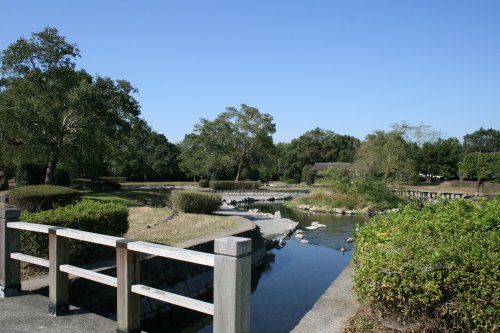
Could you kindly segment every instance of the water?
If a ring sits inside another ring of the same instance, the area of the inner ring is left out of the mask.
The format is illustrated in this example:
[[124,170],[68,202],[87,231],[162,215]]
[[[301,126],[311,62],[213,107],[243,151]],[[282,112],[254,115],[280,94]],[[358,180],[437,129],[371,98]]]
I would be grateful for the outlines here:
[[[257,276],[253,276],[254,281],[251,299],[251,318],[252,332],[273,333],[289,332],[312,307],[318,299],[349,262],[352,256],[352,245],[344,240],[351,237],[356,225],[366,222],[364,217],[338,216],[327,214],[317,214],[313,215],[293,209],[288,208],[280,204],[254,204],[247,208],[257,208],[261,211],[273,213],[279,210],[283,217],[290,218],[301,223],[303,227],[310,225],[313,220],[325,224],[328,228],[311,231],[304,230],[305,238],[309,240],[311,244],[301,244],[294,238],[288,240],[286,246],[279,250],[275,249],[270,252],[275,258],[266,269]],[[198,332],[203,333],[212,332],[211,316],[198,315],[187,309],[184,314],[188,313],[182,327],[166,327],[158,323],[148,331],[163,331],[190,333]],[[347,252],[340,252],[341,247],[345,248]]]

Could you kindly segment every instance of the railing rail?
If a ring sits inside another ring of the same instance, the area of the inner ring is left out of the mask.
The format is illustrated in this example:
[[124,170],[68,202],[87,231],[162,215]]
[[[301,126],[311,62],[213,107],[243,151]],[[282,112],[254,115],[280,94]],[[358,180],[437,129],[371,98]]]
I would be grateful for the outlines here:
[[[10,209],[0,209],[0,297],[8,297],[20,291],[20,261],[49,268],[49,314],[56,316],[63,315],[69,311],[69,274],[117,288],[117,332],[140,332],[140,295],[187,308],[214,316],[214,332],[250,332],[250,320],[251,240],[246,238],[228,237],[214,240],[215,254],[207,253],[116,237],[77,230],[24,222],[18,222],[20,210]],[[206,266],[214,267],[214,303],[209,303],[157,289],[140,284],[140,254],[147,254]],[[68,239],[77,240],[116,248],[117,277],[113,277],[75,266],[69,265]],[[21,253],[20,230],[49,234],[49,260]]]

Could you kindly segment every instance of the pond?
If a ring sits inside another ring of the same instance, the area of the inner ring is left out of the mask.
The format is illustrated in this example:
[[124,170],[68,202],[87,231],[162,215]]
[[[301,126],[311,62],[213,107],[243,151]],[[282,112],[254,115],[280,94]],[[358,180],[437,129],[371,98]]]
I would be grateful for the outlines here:
[[[251,302],[251,318],[252,332],[261,332],[272,333],[289,332],[312,307],[323,293],[349,262],[352,256],[352,244],[345,242],[347,238],[351,237],[356,226],[365,222],[367,218],[356,216],[342,216],[327,214],[310,214],[294,209],[288,208],[281,204],[254,204],[245,207],[252,208],[257,208],[261,211],[273,213],[279,210],[284,217],[300,222],[303,227],[308,226],[315,221],[325,224],[327,228],[310,231],[304,230],[305,237],[311,243],[302,245],[293,236],[283,248],[271,250],[270,254],[274,257],[269,266],[261,272],[257,272],[253,279]],[[212,317],[198,314],[188,310],[177,311],[175,315],[184,317],[181,325],[170,326],[168,318],[159,318],[152,322],[145,325],[144,329],[150,332],[158,332],[162,331],[190,333],[199,332],[212,332]],[[341,246],[347,250],[343,254],[340,250]]]

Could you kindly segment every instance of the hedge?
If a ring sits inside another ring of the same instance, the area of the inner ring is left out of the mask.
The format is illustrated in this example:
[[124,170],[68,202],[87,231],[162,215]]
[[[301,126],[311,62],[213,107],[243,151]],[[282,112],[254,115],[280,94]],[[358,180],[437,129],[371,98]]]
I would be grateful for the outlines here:
[[355,289],[360,300],[385,314],[397,317],[402,320],[420,320],[426,318],[436,323],[440,323],[440,329],[447,331],[493,331],[498,328],[498,321],[500,308],[500,265],[500,195],[489,202],[481,201],[477,203],[461,200],[427,205],[420,211],[413,205],[409,205],[400,211],[379,215],[363,226],[356,235],[356,251],[354,255]]
[[211,214],[217,210],[222,204],[222,198],[217,194],[193,191],[186,191],[183,190],[179,191],[173,191],[172,193],[171,200],[175,209],[185,213],[206,214]]
[[27,186],[31,185],[44,184],[46,168],[40,165],[32,164],[25,164],[18,167],[15,177],[15,182],[16,186]]
[[214,190],[247,190],[252,189],[257,190],[261,188],[261,182],[259,181],[210,181],[210,188]]
[[52,209],[74,203],[80,200],[81,193],[71,188],[53,185],[33,185],[31,186],[17,187],[10,191],[9,196],[9,203],[23,210],[27,210],[32,212]]
[[[21,220],[27,222],[69,228],[113,236],[123,236],[128,230],[128,209],[122,205],[113,203],[102,203],[86,200],[75,205],[63,207],[52,210],[35,213],[25,212],[21,215]],[[76,241],[70,241],[69,250],[71,262],[89,263],[98,258],[102,258],[105,253],[102,248],[91,243]],[[22,252],[31,255],[47,258],[48,254],[48,239],[47,235],[30,232],[23,232],[21,237],[22,241]]]
[[201,179],[199,182],[199,187],[202,188],[209,188],[210,186],[210,181],[206,179]]

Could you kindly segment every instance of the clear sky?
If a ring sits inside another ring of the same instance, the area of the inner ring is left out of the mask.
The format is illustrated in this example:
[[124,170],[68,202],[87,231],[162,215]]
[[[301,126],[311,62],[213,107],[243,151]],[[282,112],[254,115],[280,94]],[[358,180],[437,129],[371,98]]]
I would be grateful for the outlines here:
[[227,107],[246,103],[274,116],[277,127],[275,141],[288,141],[315,126],[362,138],[375,129],[387,129],[389,124],[402,121],[431,124],[449,136],[460,137],[482,126],[500,129],[500,0],[472,0],[386,1],[382,0],[238,1],[109,1],[25,1],[3,0],[0,9],[0,50],[21,36],[27,37],[45,26],[54,26],[71,41],[79,45],[82,55],[79,65],[91,73],[130,80],[138,89],[143,116],[157,130],[176,143],[189,132],[200,117],[213,118]]

